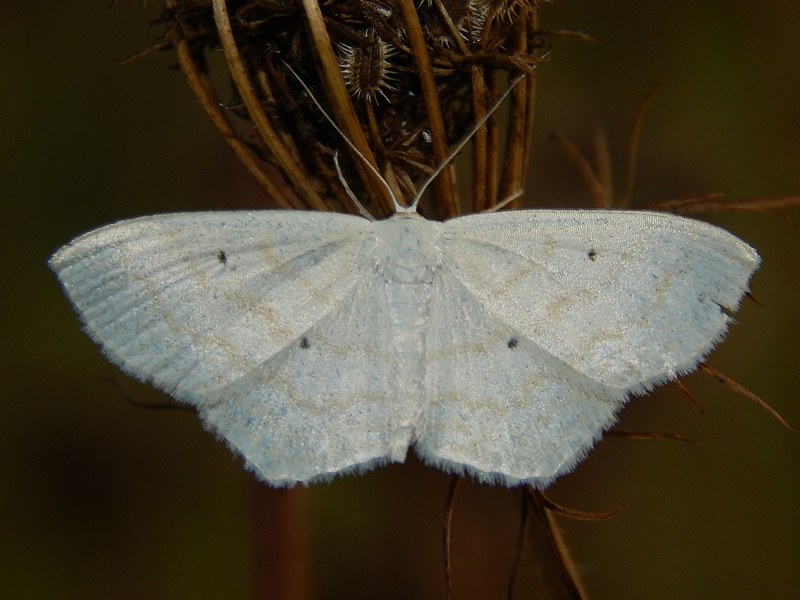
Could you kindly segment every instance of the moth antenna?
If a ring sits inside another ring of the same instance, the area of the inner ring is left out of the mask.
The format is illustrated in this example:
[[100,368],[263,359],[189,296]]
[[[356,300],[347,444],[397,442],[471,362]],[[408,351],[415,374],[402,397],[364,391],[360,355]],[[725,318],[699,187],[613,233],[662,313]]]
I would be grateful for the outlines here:
[[[508,88],[500,97],[490,109],[473,127],[468,134],[464,137],[425,181],[418,190],[411,204],[405,212],[416,211],[421,198],[426,190],[437,176],[446,168],[475,134],[488,120],[496,111],[506,98],[526,74],[522,74],[515,78],[510,84]],[[503,202],[507,204],[510,200],[517,196],[513,196]]]
[[[354,153],[361,159],[365,165],[379,180],[381,184],[387,191],[393,203],[396,212],[416,212],[416,203],[411,207],[405,207],[400,204],[390,185],[378,170],[344,133],[325,110],[306,84],[288,63],[284,61],[284,64],[308,94],[315,105],[321,112],[325,118],[337,132]],[[345,182],[338,165],[338,161],[335,160],[338,174],[341,181],[345,183],[346,191],[351,199],[355,199],[352,191]],[[360,202],[356,201],[358,207],[360,211],[364,210],[363,206]]]
[[375,217],[368,211],[356,196],[348,184],[343,175],[338,159],[338,150],[335,151],[333,156],[334,164],[338,178],[343,186],[345,192],[358,209],[361,215],[371,221],[375,221]]

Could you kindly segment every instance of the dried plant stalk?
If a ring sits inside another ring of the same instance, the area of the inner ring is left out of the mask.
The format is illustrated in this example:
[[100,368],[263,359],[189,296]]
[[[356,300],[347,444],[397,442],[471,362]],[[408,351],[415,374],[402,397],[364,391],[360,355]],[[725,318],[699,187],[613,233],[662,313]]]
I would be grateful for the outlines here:
[[[534,112],[535,72],[542,44],[537,32],[536,0],[167,0],[159,22],[167,25],[166,39],[177,54],[178,62],[198,100],[220,133],[277,207],[357,212],[336,171],[334,157],[339,161],[345,179],[360,200],[377,218],[393,213],[392,195],[409,203],[419,184],[449,160],[451,148],[468,133],[474,133],[470,161],[460,161],[461,173],[450,163],[438,176],[420,210],[439,220],[467,211],[484,211],[502,202],[518,204],[530,153]],[[530,514],[549,535],[543,547],[560,574],[552,580],[567,581],[570,596],[581,588],[572,575],[571,562],[546,506]],[[512,78],[525,74],[525,80],[513,90],[508,109],[511,117],[503,120],[488,114]],[[226,73],[212,73],[210,52],[224,52]],[[460,202],[456,182],[471,183],[471,202]],[[232,98],[218,88],[227,82],[233,90]],[[289,495],[276,499],[281,507],[292,499]],[[317,108],[319,101],[335,126]],[[169,49],[162,40],[156,49]],[[473,132],[475,122],[485,124]]]

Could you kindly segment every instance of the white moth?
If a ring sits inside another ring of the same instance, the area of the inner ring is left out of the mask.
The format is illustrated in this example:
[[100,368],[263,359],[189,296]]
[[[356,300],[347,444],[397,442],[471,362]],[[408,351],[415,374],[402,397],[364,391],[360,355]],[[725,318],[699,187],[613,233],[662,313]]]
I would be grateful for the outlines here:
[[692,370],[723,336],[759,262],[757,252],[731,234],[706,223],[661,213],[593,210],[527,210],[465,216],[441,223],[424,219],[411,208],[379,222],[340,214],[286,211],[192,213],[151,216],[116,223],[85,234],[59,250],[49,261],[91,336],[121,369],[196,407],[204,423],[241,454],[258,477],[277,487],[312,482],[390,462],[403,462],[411,445],[425,462],[452,473],[470,473],[482,482],[543,487],[573,468],[615,420],[626,399]]

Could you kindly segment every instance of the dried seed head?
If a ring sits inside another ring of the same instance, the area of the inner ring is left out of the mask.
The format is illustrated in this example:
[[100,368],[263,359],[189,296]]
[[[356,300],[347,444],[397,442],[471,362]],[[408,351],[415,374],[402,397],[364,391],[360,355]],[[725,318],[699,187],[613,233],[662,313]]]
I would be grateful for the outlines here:
[[[179,55],[185,72],[210,113],[218,109],[218,95],[228,107],[228,125],[222,132],[241,157],[246,152],[256,158],[247,167],[263,180],[275,171],[259,166],[267,163],[279,165],[298,194],[296,206],[315,193],[337,209],[337,201],[348,203],[331,161],[337,151],[343,173],[355,193],[365,201],[380,199],[372,181],[359,182],[363,172],[340,135],[324,118],[288,67],[297,72],[316,98],[332,114],[351,139],[359,128],[363,134],[361,146],[400,194],[411,195],[416,183],[445,159],[447,146],[468,132],[480,111],[491,105],[506,78],[530,71],[538,58],[534,54],[512,55],[508,49],[539,47],[529,27],[534,0],[328,0],[319,3],[319,13],[306,12],[303,3],[292,0],[230,0],[212,5],[211,0],[166,0],[162,20],[173,43],[189,50]],[[224,72],[214,71],[206,61],[207,53],[225,46],[226,59],[235,61]],[[209,82],[222,82],[228,74],[241,74],[229,93],[207,88]],[[216,26],[221,10],[229,24],[230,32],[222,34]],[[310,185],[298,186],[299,176],[312,180]],[[383,203],[375,212],[384,216],[389,208]],[[486,180],[503,181],[500,175],[487,175]],[[454,202],[439,217],[454,212]],[[521,35],[530,38],[526,44],[519,43]],[[345,85],[331,83],[339,76]],[[407,29],[409,19],[418,23]],[[422,37],[409,35],[422,30]],[[209,70],[218,77],[204,76]],[[245,121],[230,118],[233,113]]]
[[363,43],[358,46],[347,45],[341,42],[338,46],[340,67],[347,87],[352,97],[358,100],[363,99],[372,102],[376,100],[378,94],[389,100],[386,91],[396,91],[396,87],[397,75],[391,60],[397,55],[397,50],[386,41],[379,38],[374,30],[370,30],[365,35]]

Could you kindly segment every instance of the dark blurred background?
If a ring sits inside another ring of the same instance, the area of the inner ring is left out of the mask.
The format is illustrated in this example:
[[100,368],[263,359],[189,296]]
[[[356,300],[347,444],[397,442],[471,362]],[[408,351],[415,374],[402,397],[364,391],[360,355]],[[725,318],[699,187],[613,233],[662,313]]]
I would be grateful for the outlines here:
[[[253,482],[234,457],[188,413],[135,409],[107,379],[111,377],[138,399],[157,401],[160,395],[121,376],[84,335],[45,262],[51,251],[77,234],[115,219],[164,211],[262,206],[258,190],[204,117],[168,55],[157,55],[122,66],[116,61],[149,45],[161,29],[147,24],[159,11],[155,4],[45,1],[4,3],[0,9],[0,181],[2,185],[2,397],[0,411],[0,592],[5,598],[270,598],[261,583],[289,546],[311,561],[297,566],[318,598],[444,598],[440,535],[448,477],[413,462],[291,493],[292,517],[269,511],[287,499]],[[557,129],[587,150],[596,126],[607,129],[620,175],[628,125],[641,100],[656,82],[659,88],[645,124],[635,198],[644,203],[692,192],[730,191],[734,198],[777,197],[800,193],[800,14],[796,0],[705,2],[558,0],[544,6],[543,27],[581,30],[599,38],[599,45],[555,38],[549,62],[540,69],[537,137],[526,198],[529,206],[588,206],[587,194],[572,165],[548,136]],[[576,472],[548,491],[556,501],[583,510],[607,510],[633,497],[631,505],[613,520],[598,523],[564,522],[565,534],[592,598],[797,598],[800,593],[800,434],[782,429],[760,409],[701,374],[685,380],[709,413],[703,418],[673,386],[632,402],[622,416],[622,428],[682,433],[704,445],[607,439]],[[754,292],[764,307],[746,301],[735,328],[709,362],[756,392],[794,423],[799,423],[800,232],[778,217],[740,213],[708,216],[760,250],[765,264],[754,279]],[[456,598],[502,598],[511,567],[519,509],[519,493],[467,484],[455,501],[453,574]],[[542,598],[532,581],[537,557],[527,555],[518,598]]]

